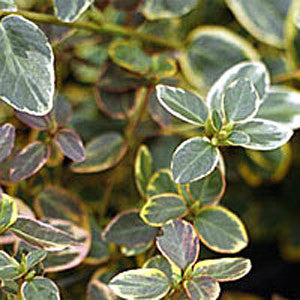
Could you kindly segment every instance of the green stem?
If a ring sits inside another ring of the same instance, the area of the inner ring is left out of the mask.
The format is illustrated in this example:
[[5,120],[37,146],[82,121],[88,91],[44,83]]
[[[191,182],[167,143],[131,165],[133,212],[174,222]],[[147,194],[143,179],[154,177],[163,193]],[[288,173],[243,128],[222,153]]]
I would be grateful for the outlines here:
[[120,36],[133,38],[156,45],[168,48],[175,49],[182,49],[183,47],[181,44],[175,41],[162,38],[152,35],[136,31],[134,28],[124,26],[120,26],[115,24],[96,24],[92,22],[84,21],[77,21],[73,23],[66,23],[59,20],[54,16],[46,14],[26,11],[11,12],[5,11],[0,11],[0,17],[4,16],[13,15],[17,15],[22,16],[32,21],[37,22],[62,26],[80,29],[102,34],[108,34]]

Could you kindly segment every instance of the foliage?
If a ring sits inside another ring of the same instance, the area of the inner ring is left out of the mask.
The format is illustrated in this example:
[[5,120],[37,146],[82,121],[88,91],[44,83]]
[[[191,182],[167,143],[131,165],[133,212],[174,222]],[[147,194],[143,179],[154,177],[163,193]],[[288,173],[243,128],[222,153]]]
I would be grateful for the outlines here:
[[[230,190],[221,204],[227,185],[230,189],[244,180],[251,186],[281,181],[285,176],[292,161],[292,149],[298,141],[291,138],[300,125],[299,67],[300,63],[300,8],[298,0],[249,1],[245,0],[110,0],[43,1],[0,0],[0,163],[0,256],[0,299],[120,299],[200,299],[211,300],[220,298],[222,282],[239,280],[250,272],[252,264],[248,258],[225,255],[236,254],[246,248],[249,242],[248,230],[255,239],[263,236],[260,217],[264,222],[272,211],[260,204],[258,212],[238,185],[236,194]],[[281,252],[289,259],[299,259],[299,218],[292,216],[284,230],[288,235]],[[271,227],[264,235],[273,235]]]

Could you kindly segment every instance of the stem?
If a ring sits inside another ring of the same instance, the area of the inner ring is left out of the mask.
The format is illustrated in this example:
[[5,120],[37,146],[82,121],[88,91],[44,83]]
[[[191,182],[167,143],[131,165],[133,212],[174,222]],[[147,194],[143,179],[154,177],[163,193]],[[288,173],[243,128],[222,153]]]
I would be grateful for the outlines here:
[[134,38],[146,42],[160,46],[173,49],[182,49],[183,47],[181,44],[175,41],[162,38],[136,31],[134,28],[124,26],[120,26],[115,24],[96,24],[92,22],[84,21],[77,21],[73,23],[66,23],[59,20],[54,16],[46,14],[26,11],[20,11],[16,12],[0,11],[0,17],[4,16],[13,15],[17,15],[22,16],[32,21],[37,22],[62,26],[80,29],[103,34],[108,34],[120,36]]

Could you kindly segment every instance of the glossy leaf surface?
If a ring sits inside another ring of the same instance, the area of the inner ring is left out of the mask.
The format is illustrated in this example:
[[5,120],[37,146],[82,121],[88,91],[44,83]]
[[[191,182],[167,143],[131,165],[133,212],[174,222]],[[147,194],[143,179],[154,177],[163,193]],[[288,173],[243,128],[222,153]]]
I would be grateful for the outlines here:
[[1,233],[10,227],[17,219],[18,213],[17,204],[15,200],[13,198],[6,194],[2,193],[0,201],[0,233]]
[[19,274],[19,268],[20,268],[19,264],[14,258],[10,256],[4,251],[0,250],[0,279],[3,280],[12,279],[16,278]]

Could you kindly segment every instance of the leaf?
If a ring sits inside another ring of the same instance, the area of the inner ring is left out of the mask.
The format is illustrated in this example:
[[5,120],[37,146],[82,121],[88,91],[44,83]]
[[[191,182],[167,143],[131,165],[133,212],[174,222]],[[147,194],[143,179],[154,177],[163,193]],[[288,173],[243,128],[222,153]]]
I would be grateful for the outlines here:
[[200,180],[193,182],[188,185],[187,189],[192,198],[193,202],[200,201],[201,205],[216,205],[221,199],[225,191],[226,185],[225,176],[224,171],[221,170],[221,167],[217,167],[212,173]]
[[45,259],[47,255],[47,251],[43,250],[36,250],[29,252],[26,256],[26,263],[27,269],[31,269],[36,265],[41,262]]
[[17,11],[17,7],[14,1],[15,0],[0,0],[0,10],[13,12]]
[[249,144],[251,140],[250,136],[244,132],[235,130],[231,132],[226,141],[231,145],[234,146],[241,146]]
[[273,150],[282,146],[288,142],[293,135],[293,131],[288,126],[272,121],[265,120],[261,119],[253,119],[252,121],[242,124],[238,124],[233,128],[246,134],[251,138],[249,143],[241,145],[245,148],[255,150]]
[[53,119],[59,128],[63,128],[64,127],[71,121],[72,117],[72,109],[71,105],[63,96],[59,94],[56,99],[54,105],[53,109],[50,113],[51,119]]
[[109,286],[113,291],[117,295],[125,299],[129,299],[136,300],[140,299],[155,300],[161,299],[168,293],[169,289],[169,281],[166,275],[161,271],[157,269],[150,268],[148,269],[138,269],[126,271],[117,275],[110,281]]
[[20,16],[12,15],[3,18],[0,24],[0,40],[2,40],[0,48],[0,98],[8,104],[17,110],[38,116],[47,114],[51,109],[53,105],[54,87],[54,58],[52,49],[44,33],[33,23]]
[[140,192],[141,196],[145,198],[146,196],[146,192],[147,186],[153,172],[152,157],[150,152],[147,146],[145,145],[141,145],[138,150],[136,157],[135,164],[135,179],[138,190]]
[[0,127],[0,162],[2,161],[10,155],[14,146],[15,138],[15,127],[12,125],[8,123],[6,123]]
[[199,235],[201,241],[210,249],[219,253],[236,253],[240,251],[246,247],[248,243],[248,238],[246,230],[243,224],[239,218],[233,213],[227,209],[223,207],[218,206],[216,207],[203,207],[198,214],[194,222],[195,227]]
[[284,48],[284,31],[288,12],[292,2],[291,0],[266,0],[262,1],[256,0],[252,1],[244,0],[226,0],[227,4],[239,22],[254,36],[259,40],[275,47]]
[[148,243],[155,238],[157,233],[158,229],[154,227],[151,227],[145,223],[140,217],[138,212],[132,211],[127,211],[118,215],[107,225],[102,234],[103,238],[105,241],[114,243],[118,245],[132,247],[138,246],[142,246]]
[[153,196],[162,194],[169,193],[177,194],[178,192],[176,183],[173,181],[171,171],[168,169],[160,169],[152,175],[150,180],[147,186],[147,190],[146,191],[147,197],[153,197]]
[[186,221],[180,220],[171,220],[165,224],[162,228],[163,235],[157,237],[157,246],[161,253],[168,259],[174,263],[183,270],[195,263],[197,259],[199,254],[200,248],[199,240],[195,231],[192,225]]
[[49,157],[50,152],[49,146],[37,141],[32,143],[28,145],[22,150],[17,154],[12,163],[10,173],[10,177],[13,182],[17,182],[25,179],[32,176],[40,170],[46,163]]
[[204,126],[208,116],[208,110],[206,105],[203,100],[193,93],[169,86],[163,85],[158,85],[156,88],[157,97],[161,105],[170,113],[176,117],[186,122],[199,126]]
[[88,285],[87,292],[87,300],[115,300],[117,299],[115,295],[114,295],[112,291],[107,285],[96,279],[92,279],[89,283]]
[[127,150],[127,146],[123,137],[119,133],[115,132],[111,132],[102,135],[95,138],[87,144],[86,149],[86,157],[84,161],[75,163],[72,166],[72,171],[78,173],[91,173],[100,172],[110,168],[117,164],[122,158],[125,154]]
[[192,278],[191,280],[187,281],[184,282],[184,287],[187,294],[190,300],[214,300],[218,299],[220,292],[220,287],[218,283],[214,278],[207,276],[202,276],[200,277]]
[[173,177],[176,182],[182,184],[199,180],[210,174],[215,168],[220,159],[220,155],[218,149],[212,145],[207,139],[199,137],[195,137],[187,140],[180,145],[175,151],[173,155],[171,166]]
[[171,0],[173,1],[167,0],[147,0],[144,5],[142,9],[142,11],[146,18],[150,20],[173,18],[182,16],[190,12],[191,10],[195,8],[197,4],[197,0]]
[[[206,92],[220,76],[228,69],[236,64],[246,60],[259,60],[259,55],[249,42],[241,37],[223,27],[213,26],[201,26],[190,33],[188,37],[186,50],[179,58],[181,68],[188,82],[198,89]],[[248,79],[252,82],[251,78]]]
[[300,128],[300,93],[292,90],[277,87],[272,89],[266,96],[258,111],[257,118],[264,119],[277,122],[288,126],[292,129],[296,129]]
[[211,111],[217,111],[223,117],[222,101],[223,102],[224,93],[229,86],[234,82],[238,80],[249,80],[254,86],[259,96],[260,100],[262,100],[266,94],[269,88],[270,84],[270,76],[265,67],[262,63],[258,62],[243,62],[234,66],[226,71],[214,84],[210,90],[207,96],[207,102],[209,107]]
[[109,50],[109,54],[112,60],[118,65],[130,71],[142,74],[147,74],[150,70],[152,62],[151,57],[142,51],[138,46],[131,42],[122,40],[117,40],[110,44]]
[[219,259],[210,259],[201,261],[194,266],[193,271],[193,277],[204,276],[209,276],[214,278],[220,282],[224,282],[237,280],[243,277],[250,272],[251,268],[251,262],[249,259],[241,258],[223,258]]
[[183,216],[187,211],[187,207],[182,197],[175,194],[165,193],[167,194],[162,194],[151,197],[143,207],[140,213],[141,218],[143,219],[145,223],[149,224],[151,226],[155,226],[159,227],[169,220],[179,217]]
[[5,252],[1,250],[0,251],[0,280],[10,280],[18,277],[20,265],[19,264],[14,258],[10,256]]
[[254,85],[247,79],[241,78],[234,81],[225,89],[223,100],[224,114],[226,118],[227,122],[233,121],[236,122],[244,121],[252,119],[256,114],[259,108],[260,100],[261,100],[257,91]]
[[78,246],[79,242],[70,235],[65,232],[45,223],[24,216],[22,217],[18,217],[17,221],[10,227],[10,231],[11,231],[17,236],[21,239],[33,245],[38,246],[48,251],[60,251],[69,247]]
[[152,58],[151,75],[152,75],[157,78],[160,78],[171,77],[175,75],[177,71],[177,67],[176,60],[171,58],[166,54],[160,54],[156,55],[153,55]]
[[153,242],[152,241],[147,244],[145,244],[141,246],[130,247],[122,246],[121,249],[121,253],[125,256],[129,257],[136,256],[147,251],[148,250],[153,246]]
[[22,284],[21,289],[21,294],[24,300],[46,300],[44,299],[51,300],[59,300],[60,298],[58,287],[56,285],[52,280],[42,277],[38,276],[29,281],[26,281]]
[[50,126],[50,121],[48,115],[44,116],[34,116],[27,113],[19,112],[20,111],[15,111],[15,114],[18,119],[25,124],[31,128],[38,130],[47,130]]
[[7,229],[13,224],[14,224],[17,219],[18,215],[18,211],[16,202],[13,198],[6,194],[2,193],[2,196],[0,200],[0,233],[2,233]]
[[82,162],[85,158],[85,150],[82,141],[80,137],[75,131],[68,129],[63,129],[59,131],[58,131],[54,139],[57,145],[60,149],[64,155],[71,159],[75,162]]
[[64,22],[73,22],[77,20],[89,7],[94,1],[95,0],[54,0],[54,11],[57,18]]

